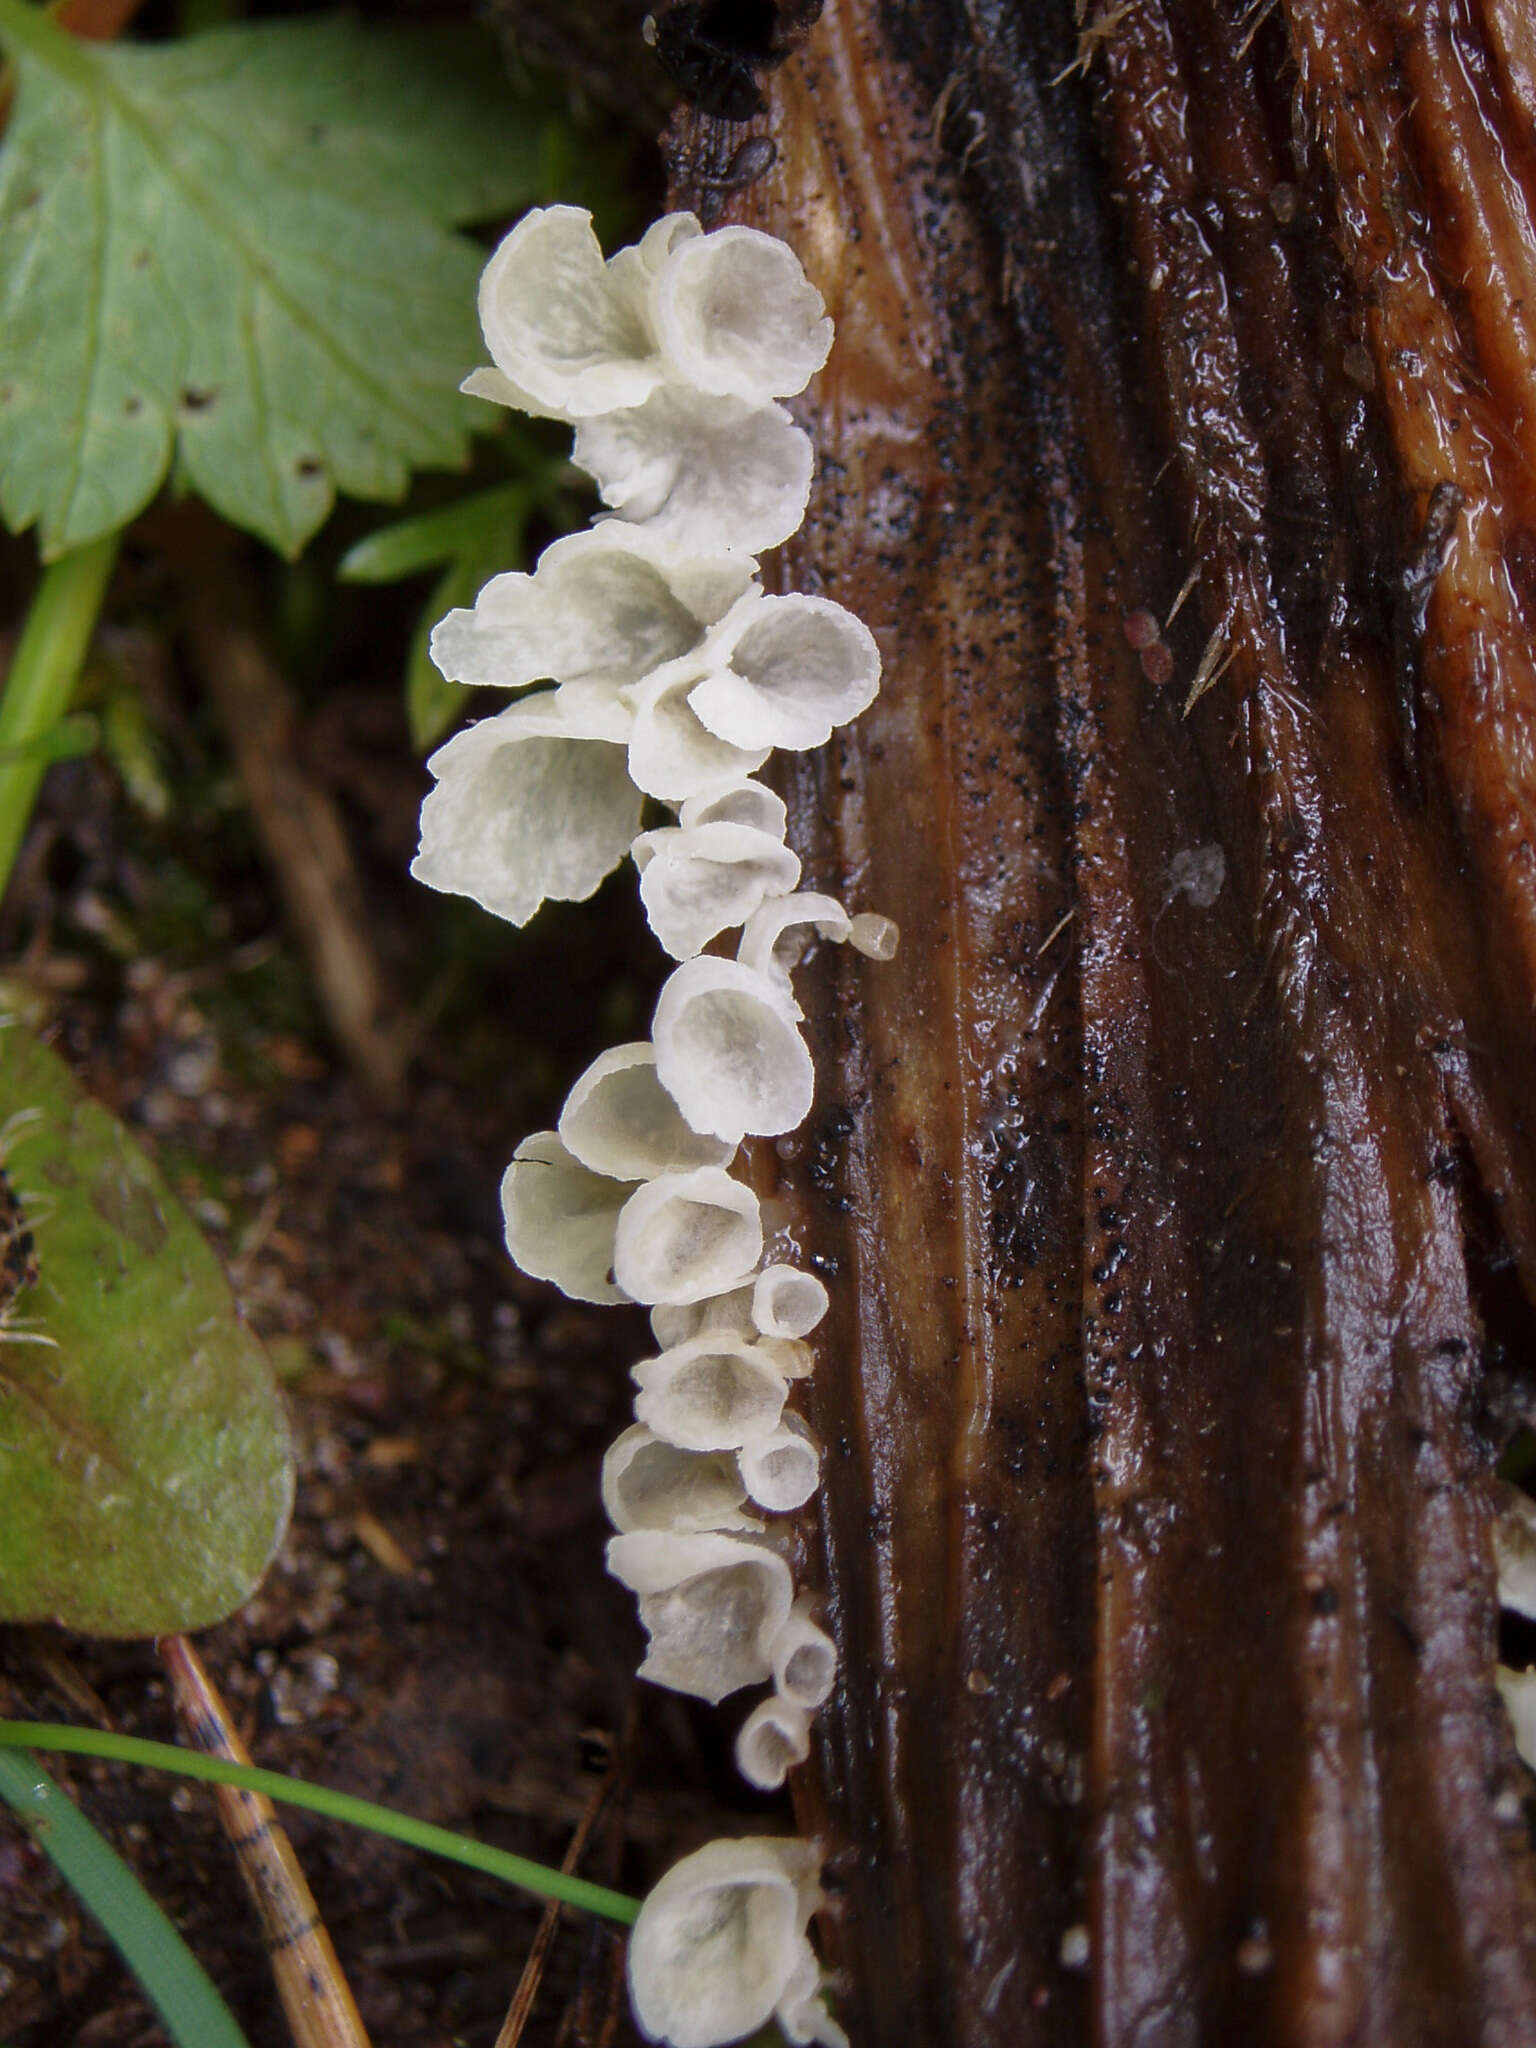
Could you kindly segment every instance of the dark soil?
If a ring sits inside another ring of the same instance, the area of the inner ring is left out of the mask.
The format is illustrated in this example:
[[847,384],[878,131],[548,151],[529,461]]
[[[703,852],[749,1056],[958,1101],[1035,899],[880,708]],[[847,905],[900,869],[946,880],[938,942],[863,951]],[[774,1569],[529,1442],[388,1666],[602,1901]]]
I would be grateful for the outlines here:
[[[632,1679],[641,1644],[629,1599],[603,1575],[597,1462],[628,1411],[627,1365],[647,1344],[639,1314],[576,1307],[512,1270],[501,1246],[496,1186],[517,1139],[552,1119],[566,1084],[602,1045],[643,1031],[655,960],[623,885],[522,935],[412,884],[405,874],[424,777],[407,743],[395,672],[410,618],[377,617],[378,595],[346,599],[324,669],[378,680],[311,687],[297,747],[308,773],[340,801],[365,880],[371,940],[421,1034],[403,1105],[374,1101],[333,1051],[211,715],[153,624],[105,643],[86,692],[99,700],[130,682],[165,803],[158,822],[103,756],[56,769],[5,909],[6,1006],[26,1008],[90,1086],[149,1147],[229,1263],[238,1296],[288,1387],[301,1465],[297,1513],[280,1555],[256,1597],[198,1644],[259,1763],[362,1794],[555,1863],[615,1755],[630,1774],[582,1867],[637,1892],[673,1857],[744,1811],[719,1725]],[[490,2048],[538,1922],[539,1908],[470,1873],[293,1811],[287,1821],[374,2042],[396,2048]],[[247,1901],[206,1791],[152,1774],[54,1760],[54,1768],[186,1933],[257,2048],[289,2040]],[[164,2039],[131,1979],[49,1866],[12,1823],[0,1820],[0,2039],[10,2048],[148,2048]],[[175,1740],[175,1717],[152,1643],[94,1642],[41,1628],[0,1632],[0,1710]],[[631,2040],[615,1937],[568,1915],[525,2038],[530,2043]]]

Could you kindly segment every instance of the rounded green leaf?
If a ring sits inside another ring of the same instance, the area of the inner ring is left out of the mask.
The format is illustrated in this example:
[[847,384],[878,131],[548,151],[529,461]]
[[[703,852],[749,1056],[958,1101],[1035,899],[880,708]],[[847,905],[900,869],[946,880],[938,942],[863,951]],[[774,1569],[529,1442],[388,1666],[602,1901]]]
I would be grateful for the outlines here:
[[61,1061],[12,1021],[0,1026],[0,1100],[7,1187],[0,1187],[0,1502],[0,1620],[55,1621],[91,1634],[146,1635],[203,1627],[229,1613],[253,1591],[283,1534],[293,1499],[293,1458],[284,1408],[261,1345],[240,1319],[222,1267],[162,1177],[111,1114],[84,1094]]

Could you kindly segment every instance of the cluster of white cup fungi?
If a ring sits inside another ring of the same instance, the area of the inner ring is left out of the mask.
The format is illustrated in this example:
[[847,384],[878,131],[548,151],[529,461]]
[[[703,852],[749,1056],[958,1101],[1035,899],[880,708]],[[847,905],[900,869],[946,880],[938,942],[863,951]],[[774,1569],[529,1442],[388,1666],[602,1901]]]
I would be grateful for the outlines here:
[[[743,1138],[789,1133],[810,1110],[814,1078],[791,975],[817,937],[890,958],[893,925],[802,889],[781,800],[753,777],[774,748],[810,749],[868,706],[878,690],[880,659],[868,629],[831,600],[763,592],[756,553],[785,541],[805,516],[812,448],[778,400],[800,391],[828,357],[832,322],[788,245],[742,226],[704,234],[691,214],[672,215],[606,262],[585,211],[558,206],[529,214],[497,248],[481,281],[480,316],[495,367],[475,372],[466,391],[575,426],[573,460],[594,477],[611,515],[548,548],[532,574],[504,573],[435,629],[432,656],[450,680],[508,688],[546,684],[457,735],[433,756],[415,875],[521,925],[546,898],[583,899],[631,852],[650,925],[678,965],[661,990],[649,1039],[604,1052],[573,1086],[556,1128],[522,1142],[502,1184],[508,1247],[517,1264],[580,1300],[647,1304],[658,1352],[635,1367],[635,1420],[606,1454],[602,1495],[614,1527],[608,1568],[636,1594],[650,1644],[641,1675],[711,1702],[753,1685],[770,1688],[739,1729],[736,1759],[754,1786],[774,1789],[808,1752],[810,1719],[835,1684],[835,1648],[793,1587],[783,1545],[763,1518],[801,1507],[820,1482],[820,1447],[786,1400],[814,1358],[805,1340],[828,1306],[820,1280],[771,1253],[758,1196],[728,1169]],[[819,1901],[814,1850],[801,1841],[715,1841],[671,1870],[645,1903],[631,1943],[631,1997],[646,2033],[691,2048],[737,2039],[775,2015],[791,2042],[844,2042],[824,2005],[806,1924]],[[647,797],[674,819],[641,831]],[[704,949],[739,928],[733,956]]]

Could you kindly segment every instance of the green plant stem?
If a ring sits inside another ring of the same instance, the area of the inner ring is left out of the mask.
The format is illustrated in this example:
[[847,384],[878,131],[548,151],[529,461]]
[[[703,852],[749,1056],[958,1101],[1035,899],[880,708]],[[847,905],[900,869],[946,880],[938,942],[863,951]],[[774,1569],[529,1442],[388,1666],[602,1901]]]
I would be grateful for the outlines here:
[[46,766],[46,750],[37,744],[63,720],[80,674],[117,555],[120,533],[116,531],[59,558],[45,568],[21,633],[0,700],[0,896],[5,890],[30,819]]
[[639,1910],[638,1900],[353,1796],[252,1766],[244,1766],[161,1743],[60,1724],[0,1721],[0,1750],[26,1748],[85,1755],[173,1772],[191,1778],[235,1786],[373,1831],[476,1870],[546,1899],[553,1899],[625,1925],[633,1924]]
[[26,0],[0,0],[0,41],[13,56],[17,49],[42,57],[71,79],[82,80],[94,76],[94,68],[79,42],[53,20],[49,11]]
[[247,2048],[246,2040],[209,1978],[175,1929],[116,1852],[29,1755],[0,1753],[0,1794],[105,1931],[156,2008],[177,2048]]

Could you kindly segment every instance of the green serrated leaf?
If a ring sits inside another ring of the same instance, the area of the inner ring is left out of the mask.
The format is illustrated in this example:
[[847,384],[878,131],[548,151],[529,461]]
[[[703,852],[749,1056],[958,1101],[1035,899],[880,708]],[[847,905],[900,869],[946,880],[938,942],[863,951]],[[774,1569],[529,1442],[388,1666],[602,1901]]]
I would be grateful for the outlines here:
[[38,523],[50,559],[122,525],[143,507],[172,469],[231,522],[294,554],[325,517],[337,489],[366,499],[400,496],[414,467],[462,464],[471,427],[488,423],[455,388],[480,355],[473,305],[483,251],[448,225],[514,209],[539,195],[546,121],[517,108],[483,40],[368,30],[338,18],[241,26],[154,47],[75,42],[23,0],[0,0],[0,40],[18,63],[18,96],[0,156],[0,511],[15,531]]
[[[0,1321],[0,1620],[53,1621],[96,1635],[146,1635],[203,1627],[231,1612],[253,1591],[281,1538],[292,1503],[293,1459],[285,1413],[261,1347],[240,1320],[220,1265],[158,1172],[110,1114],[84,1094],[62,1063],[15,1022],[0,1028],[0,1115],[7,1119],[5,1172],[34,1236],[37,1272]],[[11,1218],[1,1267],[9,1293],[24,1262]]]

